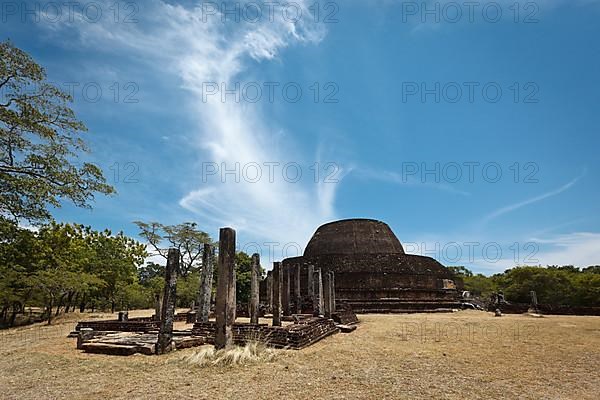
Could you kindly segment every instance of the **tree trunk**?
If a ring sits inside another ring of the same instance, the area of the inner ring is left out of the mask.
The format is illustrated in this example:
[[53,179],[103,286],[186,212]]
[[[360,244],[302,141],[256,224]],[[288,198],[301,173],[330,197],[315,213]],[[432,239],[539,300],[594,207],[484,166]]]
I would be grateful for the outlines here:
[[84,293],[81,298],[81,302],[79,307],[80,309],[80,313],[84,313],[85,312],[86,300],[86,294]]
[[8,326],[10,327],[14,326],[15,320],[20,308],[19,309],[20,303],[16,302],[14,303],[13,303],[11,316],[9,321],[8,322]]
[[62,295],[61,296],[59,300],[55,316],[56,318],[59,315],[61,307],[63,306],[66,295],[66,293]]
[[54,296],[52,293],[50,296],[49,302],[47,306],[48,321],[48,325],[51,325],[52,321],[52,312],[54,300]]
[[71,302],[71,311],[69,311],[73,313],[75,312],[77,303],[80,296],[78,292],[75,292],[73,298]]
[[69,313],[73,300],[74,297],[76,293],[74,291],[70,291],[68,295],[65,308],[65,313]]
[[2,309],[2,312],[0,313],[1,317],[2,324],[5,324],[7,322],[6,320],[8,312],[9,307],[8,306],[4,306]]

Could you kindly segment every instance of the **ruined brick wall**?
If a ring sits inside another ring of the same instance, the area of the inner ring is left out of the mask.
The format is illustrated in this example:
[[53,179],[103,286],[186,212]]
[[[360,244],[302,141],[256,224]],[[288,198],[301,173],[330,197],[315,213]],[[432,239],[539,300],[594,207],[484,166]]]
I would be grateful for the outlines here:
[[[266,324],[245,324],[237,323],[233,325],[232,330],[234,343],[238,345],[244,345],[251,341],[256,341],[277,348],[301,349],[308,346],[325,337],[339,332],[333,320],[322,318],[308,318],[297,323],[285,326],[269,326]],[[216,327],[215,323],[211,321],[206,323],[196,323],[192,331],[193,336],[203,337],[206,343],[212,344],[214,342]]]
[[374,255],[329,255],[314,257],[297,257],[284,260],[284,267],[293,268],[301,267],[301,294],[306,296],[307,292],[306,284],[308,265],[312,264],[317,268],[321,268],[325,271],[335,271],[336,297],[340,299],[370,299],[393,298],[410,298],[418,300],[451,300],[457,297],[456,289],[444,289],[444,280],[450,280],[454,278],[451,272],[432,258],[412,255],[396,254],[378,254]]
[[[336,299],[361,306],[364,310],[389,308],[393,305],[371,304],[366,303],[392,300],[419,303],[414,305],[420,308],[436,308],[436,302],[438,307],[451,308],[459,305],[459,291],[463,283],[456,281],[453,273],[431,257],[405,254],[401,244],[387,224],[380,221],[360,219],[353,219],[334,222],[319,227],[309,242],[303,256],[285,259],[283,263],[284,269],[301,270],[301,297],[308,296],[307,279],[309,264],[325,272],[332,270],[335,274],[335,291]],[[291,285],[291,296],[295,299],[295,288]],[[396,309],[408,307],[394,305]]]
[[161,322],[157,321],[153,321],[149,319],[122,321],[113,320],[95,321],[82,321],[77,323],[75,330],[79,331],[83,328],[87,328],[96,331],[108,331],[131,332],[145,332],[157,330]]

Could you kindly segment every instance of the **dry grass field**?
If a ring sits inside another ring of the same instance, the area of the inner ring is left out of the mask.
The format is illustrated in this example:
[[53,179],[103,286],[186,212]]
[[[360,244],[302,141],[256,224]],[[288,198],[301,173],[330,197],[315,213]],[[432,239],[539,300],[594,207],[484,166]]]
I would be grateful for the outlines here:
[[235,366],[197,366],[185,361],[199,349],[187,349],[164,356],[141,356],[121,357],[85,354],[75,349],[75,339],[65,338],[80,315],[75,314],[57,321],[54,327],[40,325],[0,332],[0,399],[169,399],[356,399],[518,399],[598,399],[600,391],[600,317],[546,316],[542,319],[514,314],[495,319],[490,313],[465,311],[451,314],[363,315],[358,329],[354,333],[334,335],[302,351],[279,351],[271,361]]

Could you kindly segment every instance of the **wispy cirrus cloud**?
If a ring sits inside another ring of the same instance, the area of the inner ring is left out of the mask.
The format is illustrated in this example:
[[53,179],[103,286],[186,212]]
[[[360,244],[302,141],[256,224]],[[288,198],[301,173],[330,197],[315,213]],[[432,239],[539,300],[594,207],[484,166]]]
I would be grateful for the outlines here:
[[379,181],[394,184],[438,190],[463,196],[471,196],[470,192],[465,191],[458,189],[450,184],[442,182],[429,182],[425,179],[421,177],[420,179],[413,174],[400,173],[393,171],[382,170],[380,171],[364,167],[352,168],[352,173],[360,178]]
[[[233,179],[201,179],[203,164],[208,162],[228,168],[238,165],[274,163],[281,165],[291,162],[302,164],[310,155],[296,153],[293,136],[294,131],[271,125],[265,112],[258,105],[221,101],[221,96],[203,97],[206,82],[216,82],[231,87],[258,65],[279,57],[283,49],[298,44],[318,44],[326,34],[324,27],[307,18],[294,21],[275,11],[272,18],[264,18],[257,22],[232,21],[223,23],[218,13],[207,18],[200,2],[194,6],[186,7],[157,0],[151,0],[142,4],[137,24],[127,24],[104,20],[91,24],[79,19],[49,26],[56,35],[67,35],[74,31],[82,44],[111,53],[143,60],[158,77],[165,72],[178,78],[181,83],[181,90],[189,95],[189,109],[196,111],[197,132],[185,135],[192,140],[184,145],[198,150],[197,164],[190,166],[190,177],[185,177],[195,186],[177,202],[181,207],[197,215],[203,221],[211,221],[213,228],[226,225],[250,232],[253,237],[275,241],[293,241],[304,245],[317,225],[335,217],[334,203],[337,183],[305,180],[299,182],[291,181],[280,174],[275,174],[274,179],[261,179],[256,182]],[[309,1],[294,2],[309,16]]]
[[531,198],[518,202],[499,208],[485,216],[482,220],[483,224],[487,223],[494,219],[511,212],[521,208],[538,202],[552,197],[560,194],[566,191],[575,185],[579,180],[585,176],[586,172],[585,169],[580,175],[560,187],[553,190]]

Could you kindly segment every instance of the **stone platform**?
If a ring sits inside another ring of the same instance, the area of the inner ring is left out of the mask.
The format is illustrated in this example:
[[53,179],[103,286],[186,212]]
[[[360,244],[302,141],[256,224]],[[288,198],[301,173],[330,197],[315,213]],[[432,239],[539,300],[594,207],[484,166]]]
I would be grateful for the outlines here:
[[[251,341],[257,341],[272,347],[298,350],[306,347],[318,341],[339,331],[334,320],[317,317],[310,317],[285,326],[270,326],[266,324],[242,324],[238,323],[234,324],[232,330],[234,343],[238,345],[244,345]],[[214,322],[208,322],[206,323],[196,323],[192,331],[193,336],[203,337],[207,343],[214,344],[216,326]]]
[[96,331],[134,332],[145,332],[154,331],[159,329],[160,321],[157,321],[150,318],[140,318],[136,319],[132,319],[125,321],[112,320],[92,321],[79,321],[74,330],[79,331],[83,329],[90,329]]
[[302,256],[283,259],[284,275],[284,282],[292,281],[285,276],[291,276],[296,280],[294,285],[284,285],[284,305],[290,300],[302,303],[301,311],[306,312],[312,298],[311,271],[321,270],[323,276],[333,271],[335,281],[334,296],[336,301],[349,303],[355,313],[393,313],[439,311],[461,308],[460,297],[463,282],[455,276],[453,272],[432,258],[413,254],[406,254],[401,243],[388,225],[380,221],[365,219],[349,219],[324,224],[318,228],[308,243]]
[[[102,354],[126,356],[136,354],[152,355],[156,354],[156,345],[158,338],[158,333],[126,332],[98,331],[92,331],[84,330],[79,333],[77,343],[77,348],[85,352]],[[190,331],[175,331],[173,334],[173,341],[176,349],[180,349],[198,346],[205,344],[203,338],[192,336]]]
[[[77,338],[77,348],[85,352],[124,356],[136,354],[152,355],[156,353],[156,344],[158,340],[158,326],[156,321],[133,321],[104,321],[80,322],[77,326],[75,334]],[[256,341],[275,348],[299,350],[311,345],[326,337],[334,334],[340,331],[334,320],[318,317],[308,317],[285,326],[272,326],[265,324],[235,323],[232,328],[234,343],[242,346],[251,341]],[[216,323],[211,321],[206,323],[195,323],[192,330],[173,331],[173,341],[176,349],[192,347],[215,343]],[[344,320],[348,325],[353,321]]]

